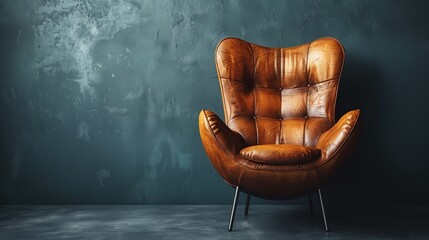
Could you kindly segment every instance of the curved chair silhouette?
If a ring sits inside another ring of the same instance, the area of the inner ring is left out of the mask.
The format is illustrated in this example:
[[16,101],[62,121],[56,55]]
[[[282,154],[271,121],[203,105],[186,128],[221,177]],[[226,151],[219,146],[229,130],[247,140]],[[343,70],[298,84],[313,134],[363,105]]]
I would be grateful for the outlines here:
[[245,216],[248,212],[250,196],[274,200],[285,200],[308,195],[312,211],[311,193],[318,191],[326,230],[328,229],[320,188],[333,173],[352,145],[354,140],[360,111],[354,110],[347,113],[335,124],[335,105],[339,81],[344,61],[344,48],[335,38],[322,38],[300,46],[285,48],[270,48],[257,45],[235,38],[226,38],[218,44],[215,55],[216,65],[224,105],[225,123],[212,111],[202,110],[199,116],[199,124],[200,134],[204,148],[215,168],[227,183],[236,189],[231,214],[228,230],[232,230],[239,191],[247,193]]

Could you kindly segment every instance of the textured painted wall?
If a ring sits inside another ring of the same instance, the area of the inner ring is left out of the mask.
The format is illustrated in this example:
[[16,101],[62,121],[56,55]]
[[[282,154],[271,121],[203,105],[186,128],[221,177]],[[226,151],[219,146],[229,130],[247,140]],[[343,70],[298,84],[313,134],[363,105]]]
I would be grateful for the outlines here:
[[332,202],[361,202],[429,203],[429,194],[423,186],[429,184],[429,164],[425,151],[429,131],[426,122],[429,107],[426,98],[429,88],[428,78],[429,32],[427,28],[429,5],[426,1],[247,1],[209,1],[71,0],[0,0],[0,107],[1,121],[0,174],[0,203],[101,203],[136,204],[229,203],[233,193],[212,168],[201,146],[197,126],[197,117],[200,109],[207,108],[223,114],[213,57],[213,51],[218,41],[227,36],[240,37],[259,44],[276,47],[297,45],[324,36],[332,36],[340,39],[346,48],[347,58],[340,89],[337,110],[339,116],[349,109],[360,107],[363,111],[364,128],[359,152],[345,165],[344,170],[327,189],[327,199]]

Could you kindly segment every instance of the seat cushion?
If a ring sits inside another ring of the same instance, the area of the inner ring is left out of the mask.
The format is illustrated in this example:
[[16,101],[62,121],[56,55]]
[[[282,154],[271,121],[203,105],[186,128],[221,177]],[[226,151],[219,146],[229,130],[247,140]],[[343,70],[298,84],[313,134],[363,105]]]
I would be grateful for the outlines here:
[[267,144],[265,145],[256,145],[244,148],[240,151],[240,155],[245,158],[251,161],[259,163],[270,164],[297,164],[306,163],[314,160],[318,158],[321,153],[320,149],[314,147],[310,147],[298,145],[284,144]]

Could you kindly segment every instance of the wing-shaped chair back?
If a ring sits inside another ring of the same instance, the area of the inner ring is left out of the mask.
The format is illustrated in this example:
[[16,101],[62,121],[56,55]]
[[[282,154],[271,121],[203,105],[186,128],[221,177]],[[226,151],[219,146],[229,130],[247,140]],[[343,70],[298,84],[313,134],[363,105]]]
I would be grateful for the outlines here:
[[234,38],[227,38],[219,43],[215,55],[216,65],[222,93],[225,117],[225,121],[229,128],[240,133],[248,146],[263,144],[292,144],[310,146],[315,146],[320,136],[335,124],[335,107],[338,85],[344,60],[344,49],[338,41],[332,38],[323,38],[301,46],[286,48],[267,48]]

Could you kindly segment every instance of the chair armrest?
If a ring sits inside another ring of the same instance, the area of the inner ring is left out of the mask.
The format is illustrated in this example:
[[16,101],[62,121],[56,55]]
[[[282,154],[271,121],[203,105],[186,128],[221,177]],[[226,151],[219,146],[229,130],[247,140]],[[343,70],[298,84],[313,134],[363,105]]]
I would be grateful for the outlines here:
[[345,113],[341,118],[332,128],[321,135],[315,147],[321,149],[322,153],[322,159],[324,160],[329,159],[339,152],[342,148],[346,148],[353,143],[353,139],[348,138],[353,138],[352,134],[355,130],[357,125],[360,113],[359,109]]
[[232,130],[213,112],[209,110],[201,110],[199,117],[199,126],[200,134],[204,147],[206,151],[210,158],[210,154],[207,150],[212,147],[207,146],[209,145],[215,145],[222,148],[222,151],[227,152],[232,158],[239,153],[239,151],[245,147],[245,141],[242,136],[238,133]]
[[227,183],[233,186],[238,186],[242,172],[243,166],[236,161],[236,157],[239,156],[239,151],[246,146],[244,139],[239,133],[232,131],[214,112],[207,110],[201,110],[199,117],[199,128],[202,144],[208,157],[211,161],[214,167]]

